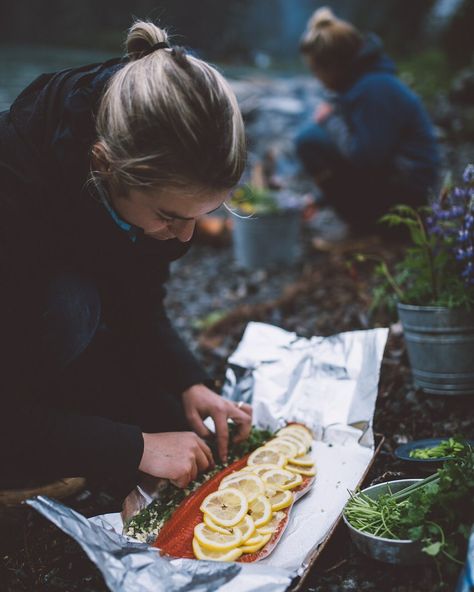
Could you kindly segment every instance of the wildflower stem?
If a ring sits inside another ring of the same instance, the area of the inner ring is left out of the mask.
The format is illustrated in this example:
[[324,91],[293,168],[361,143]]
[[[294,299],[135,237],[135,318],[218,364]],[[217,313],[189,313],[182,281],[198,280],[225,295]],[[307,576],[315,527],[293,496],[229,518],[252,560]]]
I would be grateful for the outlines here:
[[433,300],[436,301],[438,297],[438,291],[439,293],[437,278],[434,267],[433,254],[432,250],[426,230],[425,226],[421,217],[418,211],[415,208],[413,211],[416,217],[417,222],[419,226],[422,237],[422,245],[424,250],[428,268],[429,272]]

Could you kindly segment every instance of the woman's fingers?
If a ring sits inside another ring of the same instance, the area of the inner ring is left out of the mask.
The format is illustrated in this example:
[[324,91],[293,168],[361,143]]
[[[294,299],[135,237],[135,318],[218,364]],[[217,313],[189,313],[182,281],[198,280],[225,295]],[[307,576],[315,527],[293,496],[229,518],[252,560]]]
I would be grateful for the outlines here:
[[187,414],[187,419],[191,428],[202,438],[206,438],[211,436],[211,432],[205,425],[198,411],[194,409]]
[[234,410],[230,416],[236,425],[236,431],[234,437],[234,442],[238,443],[248,438],[251,430],[252,420],[252,409],[250,405],[244,403],[239,406],[234,406]]
[[227,421],[228,415],[225,410],[217,410],[212,416],[215,424],[216,432],[216,436],[218,452],[220,458],[223,462],[227,462],[228,448],[229,430]]
[[[209,467],[214,469],[215,464],[212,452],[209,447],[203,440],[199,438],[198,442],[199,448],[198,454],[202,464],[206,463],[205,464],[204,468],[199,470],[204,470]],[[198,461],[198,467],[200,464]]]

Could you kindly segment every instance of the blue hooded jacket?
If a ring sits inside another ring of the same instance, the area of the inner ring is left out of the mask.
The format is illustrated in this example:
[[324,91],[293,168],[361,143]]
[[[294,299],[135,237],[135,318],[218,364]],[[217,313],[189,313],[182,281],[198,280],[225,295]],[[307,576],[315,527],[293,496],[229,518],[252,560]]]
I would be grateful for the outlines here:
[[369,34],[350,68],[351,78],[338,96],[336,110],[345,121],[348,133],[332,137],[342,155],[355,167],[371,169],[388,167],[404,178],[408,185],[414,189],[424,192],[435,185],[439,156],[433,129],[429,117],[418,96],[402,83],[397,77],[394,62],[383,52],[382,43],[376,35]]

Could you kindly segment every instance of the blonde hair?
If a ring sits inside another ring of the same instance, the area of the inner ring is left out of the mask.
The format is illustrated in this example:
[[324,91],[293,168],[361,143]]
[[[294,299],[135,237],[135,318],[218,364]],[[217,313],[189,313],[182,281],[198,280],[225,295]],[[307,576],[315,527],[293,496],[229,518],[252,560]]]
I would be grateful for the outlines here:
[[99,107],[96,124],[100,150],[108,165],[108,172],[100,173],[126,193],[129,187],[178,186],[194,185],[199,188],[221,190],[233,188],[242,176],[246,156],[244,126],[235,95],[229,85],[217,70],[203,61],[188,54],[180,47],[152,49],[159,42],[168,43],[167,33],[150,22],[136,21],[130,29],[126,40],[127,64],[112,76]]
[[328,71],[347,68],[361,47],[363,42],[361,33],[351,24],[335,16],[331,9],[324,7],[315,11],[309,20],[305,31],[300,42],[300,51],[310,59],[311,63],[316,69]]

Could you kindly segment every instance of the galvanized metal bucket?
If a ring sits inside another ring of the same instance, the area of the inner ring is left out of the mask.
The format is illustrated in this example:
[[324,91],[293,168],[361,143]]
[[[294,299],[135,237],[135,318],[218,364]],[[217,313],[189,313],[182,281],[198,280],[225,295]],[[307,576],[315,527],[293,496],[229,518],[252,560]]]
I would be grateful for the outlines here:
[[402,325],[415,385],[428,393],[444,395],[459,395],[474,394],[474,313],[464,310],[439,307],[398,304],[398,313]]
[[301,253],[300,237],[301,221],[301,214],[299,210],[285,210],[280,212],[245,218],[233,217],[233,242],[235,259],[240,266],[249,269],[266,268],[280,264],[291,265],[297,261]]
[[[349,529],[351,539],[359,550],[366,555],[377,560],[392,564],[414,565],[415,564],[425,563],[429,561],[429,556],[422,552],[422,545],[419,541],[395,539],[389,539],[372,535],[354,528],[343,514],[343,518],[345,523]],[[382,483],[367,488],[361,491],[372,499],[377,499],[382,495],[388,493],[395,493],[422,480],[420,479],[406,479]]]

